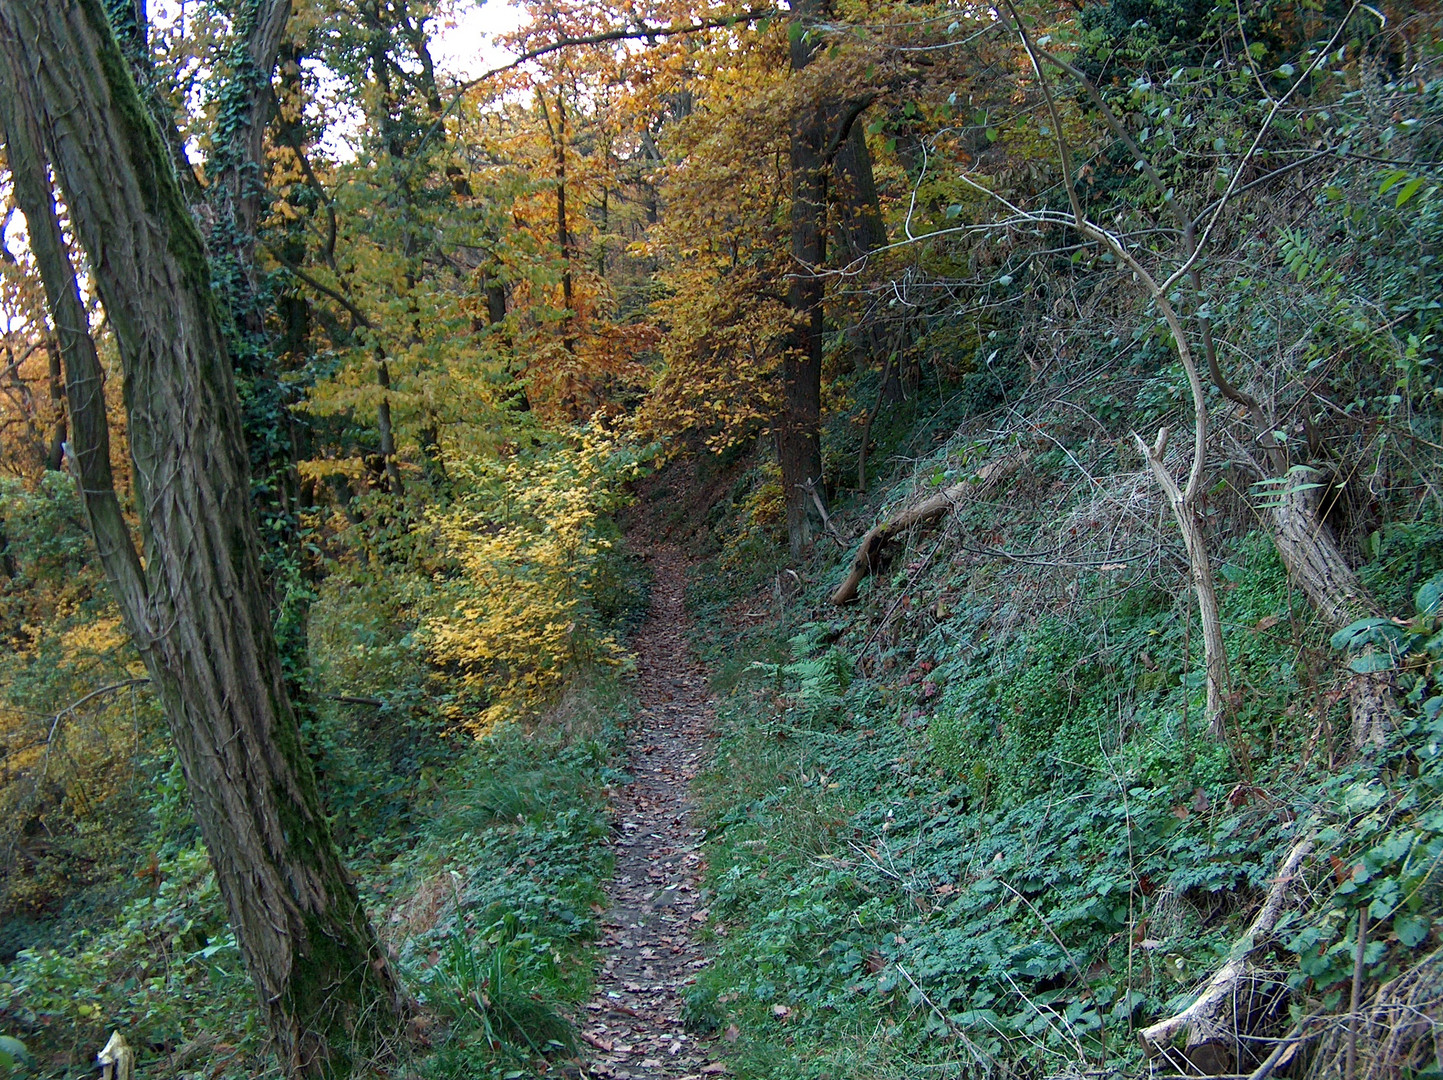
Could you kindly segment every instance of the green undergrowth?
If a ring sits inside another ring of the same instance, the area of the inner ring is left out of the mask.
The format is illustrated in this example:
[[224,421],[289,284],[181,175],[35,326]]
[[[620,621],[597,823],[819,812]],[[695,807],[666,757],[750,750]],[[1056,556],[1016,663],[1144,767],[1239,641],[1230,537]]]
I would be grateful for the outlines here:
[[[589,992],[597,908],[611,863],[605,790],[614,780],[628,700],[626,685],[608,668],[576,677],[553,710],[532,726],[506,725],[477,740],[462,735],[412,783],[402,836],[382,835],[347,852],[362,895],[409,993],[421,1005],[419,1027],[426,1039],[405,1060],[379,1066],[388,1075],[483,1078],[533,1075],[532,1062],[572,1049],[574,1034],[565,1013]],[[164,771],[156,805],[172,837],[157,854],[153,887],[129,902],[113,919],[78,932],[60,946],[28,949],[0,971],[0,1030],[25,1046],[11,1055],[25,1075],[90,1076],[94,1055],[112,1030],[120,1030],[139,1051],[139,1075],[182,1077],[249,1077],[275,1075],[252,994],[205,855],[190,828],[178,769]],[[382,821],[392,814],[383,790],[375,800]],[[350,822],[359,834],[367,821]]]
[[[601,662],[578,648],[543,687],[513,698],[506,722],[491,722],[485,710],[496,698],[472,691],[466,669],[439,661],[422,632],[450,563],[437,562],[431,533],[403,521],[382,537],[356,530],[309,602],[304,655],[295,665],[300,723],[337,843],[405,990],[419,1006],[401,1050],[368,1066],[368,1075],[424,1078],[530,1076],[543,1060],[574,1049],[568,1012],[589,993],[596,911],[611,864],[606,790],[615,782],[630,693],[624,664]],[[59,649],[7,662],[3,706],[40,717],[61,708],[52,725],[27,720],[35,768],[0,777],[16,825],[0,839],[0,899],[30,920],[0,935],[0,1038],[0,1075],[87,1076],[111,1031],[120,1031],[137,1051],[139,1076],[219,1078],[279,1075],[190,807],[184,781],[148,688],[125,681],[134,664],[111,612],[72,564],[86,549],[73,513],[73,488],[57,488],[9,502],[11,536],[53,536],[54,543],[28,544],[15,560],[17,573],[71,582],[75,615],[71,664]],[[622,643],[648,606],[645,564],[629,555],[609,519],[594,514],[589,525],[608,542],[569,568],[588,582],[584,599],[571,606],[597,633]],[[104,713],[63,712],[64,703],[85,698],[79,674],[126,690],[99,696]],[[503,673],[489,671],[487,687],[501,687]],[[6,615],[25,615],[7,593]]]
[[575,1034],[565,1014],[589,994],[603,885],[612,868],[606,788],[616,781],[627,700],[614,680],[571,690],[570,706],[581,711],[567,730],[505,728],[484,739],[447,788],[444,803],[425,841],[389,870],[387,885],[409,898],[391,910],[381,934],[392,941],[400,969],[422,1003],[445,1022],[417,1073],[426,1077],[530,1076],[534,1059],[575,1050]]
[[[1202,721],[1201,649],[1182,575],[1118,587],[1116,570],[1078,573],[1059,602],[1024,603],[1037,578],[947,549],[918,573],[930,536],[899,557],[854,608],[840,613],[825,598],[842,574],[827,554],[802,572],[808,588],[771,604],[764,619],[736,619],[767,576],[754,564],[734,574],[704,566],[692,590],[699,648],[713,659],[722,730],[714,767],[702,780],[714,961],[688,997],[692,1025],[724,1034],[737,1076],[762,1078],[1136,1075],[1143,1069],[1137,1029],[1186,1005],[1207,976],[1225,961],[1293,844],[1311,835],[1307,903],[1284,917],[1269,959],[1290,994],[1267,1000],[1277,1035],[1303,1015],[1346,1011],[1360,908],[1370,912],[1364,976],[1373,988],[1410,969],[1439,945],[1443,850],[1443,645],[1437,599],[1443,580],[1426,545],[1386,537],[1367,573],[1387,576],[1407,618],[1364,623],[1330,641],[1293,592],[1266,536],[1245,534],[1223,545],[1217,564],[1234,695],[1224,732],[1214,735]],[[1353,756],[1337,671],[1371,642],[1393,670],[1405,711],[1385,751]]]

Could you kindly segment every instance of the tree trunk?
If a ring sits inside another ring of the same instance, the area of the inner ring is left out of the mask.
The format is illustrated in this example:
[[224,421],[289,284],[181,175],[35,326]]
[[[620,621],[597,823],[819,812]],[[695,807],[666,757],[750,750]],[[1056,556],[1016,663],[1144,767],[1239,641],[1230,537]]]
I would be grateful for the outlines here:
[[62,468],[64,449],[68,436],[67,419],[64,400],[64,380],[59,342],[51,338],[46,344],[48,363],[48,376],[50,400],[55,414],[55,427],[46,453],[45,468],[50,471],[58,471]]
[[[0,0],[0,98],[13,171],[64,354],[77,470],[88,517],[124,618],[160,696],[224,901],[285,1073],[295,1077],[349,1076],[352,1064],[395,1034],[403,1009],[399,990],[334,845],[285,686],[262,586],[238,402],[201,239],[182,199],[166,155],[111,32],[99,0]],[[55,217],[42,154],[54,169],[120,348],[136,496],[145,541],[142,564],[110,483],[101,375]]]
[[553,147],[556,188],[555,212],[556,220],[556,240],[562,263],[562,299],[565,310],[563,342],[567,352],[574,352],[576,347],[574,328],[574,289],[571,260],[572,248],[568,222],[566,158],[566,129],[567,119],[562,91],[558,89],[556,98],[557,122],[553,135]]
[[377,380],[382,392],[378,407],[377,422],[381,454],[389,492],[398,497],[404,494],[404,486],[399,470],[390,403],[391,387],[389,365],[384,352],[377,348]]
[[504,284],[488,279],[485,288],[485,292],[487,304],[487,316],[489,325],[497,325],[504,322],[507,314],[507,307],[506,290]]
[[[1360,581],[1348,565],[1320,514],[1318,476],[1312,470],[1294,470],[1271,514],[1273,540],[1288,571],[1323,620],[1334,629],[1378,614]],[[1391,725],[1392,679],[1388,672],[1351,673],[1348,689],[1353,742],[1356,748],[1381,745]]]
[[1203,458],[1198,449],[1205,446],[1207,427],[1205,401],[1200,392],[1195,368],[1182,337],[1177,336],[1180,353],[1194,391],[1194,404],[1197,414],[1194,464],[1185,487],[1181,487],[1169,471],[1164,458],[1169,433],[1166,427],[1162,428],[1154,446],[1150,447],[1134,433],[1136,445],[1148,464],[1167,501],[1182,534],[1199,609],[1199,621],[1203,633],[1206,683],[1206,714],[1211,734],[1220,738],[1225,734],[1225,691],[1228,684],[1228,668],[1214,578],[1196,503]]
[[[886,245],[888,239],[882,214],[864,128],[854,122],[834,157],[833,166],[838,231],[843,255],[852,271],[860,272],[868,255]],[[866,490],[866,461],[871,429],[882,406],[899,400],[897,371],[900,358],[899,349],[889,348],[886,336],[868,319],[863,329],[865,355],[862,361],[864,368],[881,355],[883,364],[879,394],[863,425],[858,461],[858,490]]]
[[[820,437],[820,394],[824,336],[824,285],[819,273],[826,256],[825,229],[827,186],[826,142],[829,133],[828,110],[821,101],[801,101],[795,109],[789,134],[791,251],[792,263],[787,299],[795,323],[783,362],[784,410],[776,428],[776,442],[784,492],[789,542],[793,556],[799,556],[812,542],[812,493],[824,500]],[[817,45],[804,33],[793,33],[790,46],[791,72],[799,72],[810,64]],[[792,8],[801,28],[824,11],[825,0],[804,0]]]
[[848,261],[854,262],[885,246],[888,240],[876,185],[864,128],[854,123],[837,151],[834,162],[835,183],[839,210],[839,228]]

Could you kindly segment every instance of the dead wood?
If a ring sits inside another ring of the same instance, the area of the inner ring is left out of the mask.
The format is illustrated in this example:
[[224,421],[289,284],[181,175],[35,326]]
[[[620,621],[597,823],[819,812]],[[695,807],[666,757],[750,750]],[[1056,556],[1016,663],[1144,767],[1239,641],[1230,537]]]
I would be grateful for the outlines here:
[[[1316,470],[1295,468],[1290,482],[1271,511],[1273,540],[1279,553],[1293,580],[1301,587],[1320,616],[1332,629],[1339,629],[1355,621],[1380,614],[1377,607],[1343,555],[1330,527],[1324,522],[1320,504],[1321,476]],[[1390,672],[1351,672],[1348,689],[1354,747],[1380,746],[1390,726],[1394,696]]]
[[1193,1004],[1179,1013],[1144,1028],[1138,1036],[1148,1057],[1166,1053],[1177,1034],[1187,1031],[1184,1053],[1189,1064],[1206,1076],[1229,1072],[1236,1067],[1243,1018],[1238,1015],[1237,1003],[1249,996],[1247,992],[1256,972],[1251,958],[1266,941],[1286,909],[1295,901],[1302,865],[1314,846],[1312,833],[1296,842],[1281,864],[1259,912],[1244,935],[1234,945],[1228,961],[1212,975]]
[[1405,971],[1377,988],[1369,1002],[1349,1013],[1346,1024],[1335,1022],[1323,1029],[1318,1046],[1302,1076],[1315,1080],[1345,1075],[1350,1034],[1356,1032],[1355,1080],[1393,1080],[1402,1076],[1419,1075],[1443,1065],[1443,981],[1443,950],[1436,950],[1420,958]]
[[991,462],[979,469],[975,476],[900,510],[884,522],[873,527],[863,536],[847,577],[832,595],[832,604],[843,605],[856,599],[860,583],[879,568],[884,547],[899,534],[916,525],[934,520],[962,505],[968,499],[991,488],[1023,467],[1033,455],[1027,453]]

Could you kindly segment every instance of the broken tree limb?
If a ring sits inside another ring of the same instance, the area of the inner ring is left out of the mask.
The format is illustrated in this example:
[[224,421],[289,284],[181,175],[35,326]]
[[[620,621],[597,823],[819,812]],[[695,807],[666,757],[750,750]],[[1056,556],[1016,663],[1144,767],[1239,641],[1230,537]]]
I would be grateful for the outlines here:
[[102,1071],[102,1080],[132,1080],[134,1072],[135,1054],[119,1031],[113,1031],[109,1039],[96,1058],[96,1064]]
[[993,461],[982,467],[971,479],[952,485],[940,492],[900,510],[887,520],[871,529],[863,536],[847,577],[832,595],[832,604],[843,605],[855,600],[861,583],[878,569],[884,547],[899,534],[916,525],[937,519],[963,504],[966,499],[988,489],[1016,472],[1029,461],[1032,455],[1028,453]]
[[[1271,508],[1273,541],[1293,580],[1301,587],[1325,623],[1336,630],[1355,621],[1382,613],[1345,559],[1323,513],[1320,496],[1324,488],[1323,477],[1317,470],[1298,466],[1290,471]],[[1354,747],[1381,746],[1392,725],[1394,694],[1392,676],[1390,671],[1350,673],[1348,691]]]
[[1149,1057],[1167,1053],[1169,1045],[1180,1032],[1187,1031],[1184,1054],[1206,1074],[1230,1070],[1202,1068],[1204,1061],[1211,1066],[1225,1060],[1236,1062],[1239,1031],[1235,1007],[1253,970],[1251,958],[1270,935],[1295,894],[1304,861],[1314,848],[1314,838],[1310,830],[1303,838],[1296,842],[1282,862],[1261,908],[1246,932],[1233,946],[1228,961],[1212,975],[1193,1004],[1172,1016],[1144,1028],[1138,1035],[1144,1050]]

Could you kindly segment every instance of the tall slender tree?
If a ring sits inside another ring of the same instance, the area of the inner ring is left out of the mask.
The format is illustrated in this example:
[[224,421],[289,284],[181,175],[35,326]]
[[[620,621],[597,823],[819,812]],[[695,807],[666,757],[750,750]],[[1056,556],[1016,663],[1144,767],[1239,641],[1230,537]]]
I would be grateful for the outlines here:
[[[98,0],[0,0],[0,110],[17,199],[25,215],[65,360],[74,463],[96,544],[131,634],[163,704],[224,901],[286,1074],[297,1077],[348,1076],[358,1053],[369,1053],[396,1031],[403,999],[332,839],[284,682],[264,593],[236,389],[201,238],[183,200],[169,157]],[[47,166],[59,185],[121,353],[128,429],[142,544],[138,549],[111,484],[99,365],[55,211]]]

